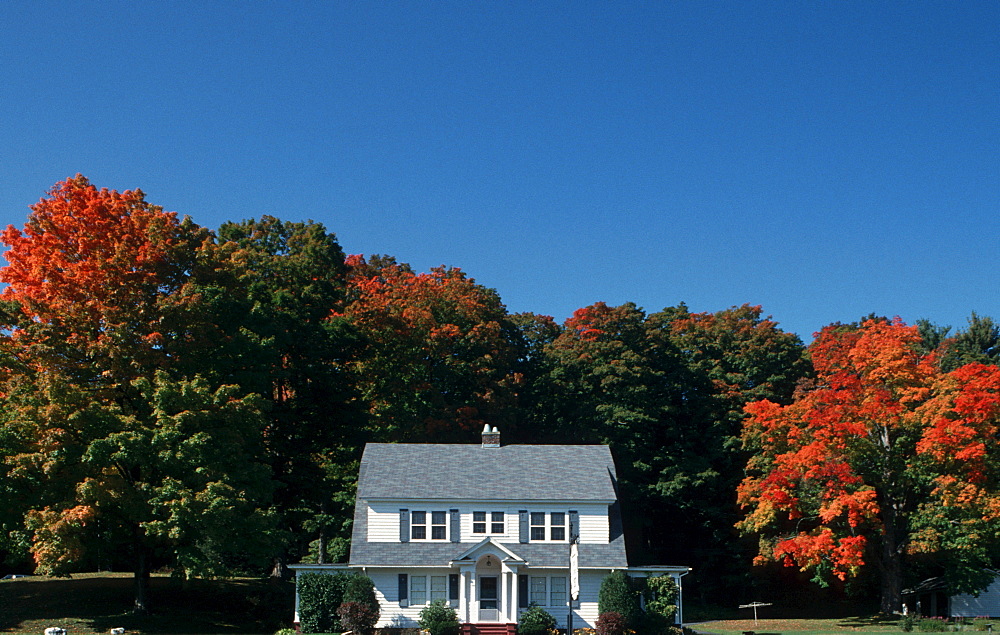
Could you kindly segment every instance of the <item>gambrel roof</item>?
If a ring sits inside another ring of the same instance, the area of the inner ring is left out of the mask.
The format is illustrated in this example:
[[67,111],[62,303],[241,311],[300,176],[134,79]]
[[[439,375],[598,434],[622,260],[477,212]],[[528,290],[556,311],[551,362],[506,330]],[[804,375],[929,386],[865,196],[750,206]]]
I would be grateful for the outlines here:
[[612,502],[616,501],[614,464],[608,445],[512,445],[490,448],[475,444],[368,444],[363,455],[358,487],[358,498],[367,500],[386,499],[513,501],[549,501]]

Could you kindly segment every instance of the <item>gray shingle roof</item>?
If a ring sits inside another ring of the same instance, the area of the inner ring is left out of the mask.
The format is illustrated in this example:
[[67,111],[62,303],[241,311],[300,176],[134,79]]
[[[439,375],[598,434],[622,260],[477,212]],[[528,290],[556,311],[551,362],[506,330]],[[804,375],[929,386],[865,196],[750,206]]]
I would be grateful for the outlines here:
[[358,497],[365,499],[496,500],[530,501],[535,500],[614,501],[616,497],[613,483],[614,465],[609,447],[600,445],[510,445],[487,449],[478,444],[367,444],[362,460],[363,470],[359,479]]
[[[445,565],[469,549],[470,543],[367,542],[367,499],[384,499],[541,501],[554,500],[611,502],[618,500],[614,489],[615,467],[608,446],[513,445],[490,449],[471,444],[368,444],[362,459],[349,563],[356,566],[392,566],[407,567]],[[610,544],[580,544],[580,568],[619,568],[628,566],[619,505],[616,501],[609,508]],[[567,544],[535,543],[503,543],[506,547],[535,567],[568,567],[569,548]]]

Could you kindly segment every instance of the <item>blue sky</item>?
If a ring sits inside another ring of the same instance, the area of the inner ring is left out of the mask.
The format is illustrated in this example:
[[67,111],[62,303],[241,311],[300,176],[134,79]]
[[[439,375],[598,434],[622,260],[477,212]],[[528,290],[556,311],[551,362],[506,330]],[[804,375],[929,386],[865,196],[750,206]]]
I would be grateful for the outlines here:
[[550,314],[560,321],[591,302],[634,302],[651,312],[684,301],[695,311],[713,311],[744,303],[761,304],[781,325],[808,340],[822,325],[876,313],[961,327],[972,311],[999,318],[1000,132],[1000,2],[705,2],[7,2],[0,31],[0,153],[3,169],[0,223],[21,225],[35,202],[57,181],[80,172],[101,187],[145,190],[147,199],[214,229],[222,222],[270,214],[289,220],[314,219],[336,234],[347,253],[389,253],[421,270],[441,264],[457,266],[499,293],[510,310]]

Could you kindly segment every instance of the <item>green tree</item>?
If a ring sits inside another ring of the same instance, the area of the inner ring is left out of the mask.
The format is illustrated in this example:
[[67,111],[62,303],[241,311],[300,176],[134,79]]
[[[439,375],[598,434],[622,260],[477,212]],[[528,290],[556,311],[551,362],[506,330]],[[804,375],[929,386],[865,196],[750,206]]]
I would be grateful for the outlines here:
[[31,491],[25,521],[38,571],[57,573],[80,567],[90,546],[123,548],[129,553],[136,579],[136,610],[146,611],[148,573],[155,557],[191,574],[217,574],[245,567],[268,549],[273,536],[269,499],[274,486],[263,458],[261,401],[232,384],[177,371],[205,345],[199,336],[219,329],[203,317],[213,315],[213,291],[222,294],[234,277],[228,264],[215,256],[210,232],[146,202],[141,191],[100,191],[80,175],[58,184],[34,206],[23,231],[10,227],[2,234],[9,265],[0,270],[4,299],[17,309],[5,311],[0,353],[6,363],[0,374],[5,411],[4,436],[20,444],[19,453],[6,457],[8,478],[16,492]]
[[[358,431],[363,425],[360,411],[351,405],[355,397],[345,366],[358,342],[351,327],[343,317],[331,316],[345,301],[345,258],[335,236],[316,222],[293,223],[265,215],[259,219],[221,225],[218,240],[239,277],[238,287],[245,295],[234,314],[245,345],[222,375],[236,377],[244,387],[269,399],[268,422],[264,436],[269,464],[282,487],[276,492],[275,505],[288,537],[317,537],[317,560],[324,563],[329,555],[343,555],[343,549],[329,549],[330,542],[342,546],[348,540],[353,508],[353,490],[358,458],[363,442]],[[292,544],[277,560],[274,574],[282,574],[286,558],[304,555],[305,544]],[[219,366],[214,360],[205,360],[203,366]]]

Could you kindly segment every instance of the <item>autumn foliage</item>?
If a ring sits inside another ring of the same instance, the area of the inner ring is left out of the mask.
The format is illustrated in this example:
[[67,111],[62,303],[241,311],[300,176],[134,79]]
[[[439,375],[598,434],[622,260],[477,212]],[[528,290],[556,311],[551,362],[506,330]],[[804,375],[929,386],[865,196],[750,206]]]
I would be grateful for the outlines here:
[[823,329],[810,349],[816,376],[813,384],[801,387],[793,403],[783,407],[766,400],[749,404],[743,442],[754,452],[737,496],[747,512],[740,529],[763,536],[757,562],[775,561],[843,579],[856,574],[863,565],[877,561],[883,576],[883,610],[898,610],[903,558],[920,552],[942,558],[962,557],[963,548],[938,531],[945,523],[959,523],[965,533],[995,541],[1000,495],[995,464],[1000,454],[997,437],[1000,414],[1000,368],[972,363],[947,373],[940,370],[936,353],[921,352],[919,331],[898,321],[871,320],[858,327],[836,325]]

